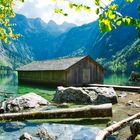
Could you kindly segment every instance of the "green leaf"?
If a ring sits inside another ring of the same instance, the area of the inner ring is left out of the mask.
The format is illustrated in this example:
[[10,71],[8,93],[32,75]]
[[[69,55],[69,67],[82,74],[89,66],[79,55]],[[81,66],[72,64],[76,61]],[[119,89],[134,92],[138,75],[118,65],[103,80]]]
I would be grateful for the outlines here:
[[121,22],[123,21],[119,20],[115,22],[117,23],[116,24],[119,26],[123,23]]
[[114,10],[117,10],[118,6],[117,4],[112,4],[114,5],[110,5],[109,4],[108,9]]
[[97,8],[95,12],[97,15],[98,15],[100,11],[99,12],[99,8]]
[[124,17],[123,20],[124,25],[130,25],[131,21],[131,18],[129,17]]
[[95,0],[95,5],[98,6],[100,5],[100,0]]
[[72,8],[73,8],[73,4],[70,2],[69,3],[69,7]]
[[132,3],[134,0],[126,0],[126,2],[128,2]]

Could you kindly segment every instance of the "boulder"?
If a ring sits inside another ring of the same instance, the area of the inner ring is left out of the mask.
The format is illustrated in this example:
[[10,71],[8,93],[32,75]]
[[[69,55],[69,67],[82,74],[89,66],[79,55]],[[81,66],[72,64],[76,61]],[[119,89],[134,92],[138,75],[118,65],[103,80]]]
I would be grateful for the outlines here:
[[127,93],[125,92],[121,92],[118,94],[119,95],[117,96],[122,98],[127,96]]
[[34,93],[28,93],[19,97],[14,98],[10,98],[5,101],[5,108],[7,112],[18,112],[23,110],[26,109],[36,108],[43,105],[48,105],[49,103],[47,100],[40,96]]
[[68,88],[62,87],[58,87],[55,96],[54,94],[54,98],[53,100],[58,103],[78,103],[82,104],[80,103],[89,104],[97,104],[112,103],[114,103],[112,104],[117,103],[117,95],[113,88],[97,87],[66,87]]
[[135,119],[137,120],[134,120],[130,126],[130,130],[132,135],[137,136],[139,133],[140,135],[140,119]]
[[32,140],[32,136],[26,132],[20,136],[19,139],[20,140]]
[[70,102],[75,103],[86,103],[90,104],[94,101],[92,99],[86,91],[84,91],[80,86],[79,88],[75,87],[70,87],[66,88],[62,87],[58,87],[55,95],[53,100],[58,103]]
[[97,97],[95,101],[95,103],[99,104],[110,103],[114,104],[118,102],[117,99],[117,95],[114,89],[112,88],[108,88],[102,87],[104,88],[98,88],[96,92],[98,92]]

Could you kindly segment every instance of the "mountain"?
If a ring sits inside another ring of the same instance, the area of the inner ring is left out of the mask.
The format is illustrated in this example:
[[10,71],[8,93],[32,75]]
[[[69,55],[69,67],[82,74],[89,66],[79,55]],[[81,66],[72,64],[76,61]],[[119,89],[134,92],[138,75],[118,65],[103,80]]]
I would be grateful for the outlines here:
[[[14,18],[12,22],[15,23],[16,23],[15,30],[17,32],[23,35],[22,37],[28,45],[29,46],[35,60],[40,60],[48,58],[47,56],[51,55],[49,50],[55,50],[54,46],[52,45],[56,38],[57,38],[65,32],[65,33],[69,31],[73,26],[77,26],[76,25],[67,23],[61,24],[63,25],[58,25],[53,21],[51,21],[47,24],[44,22],[39,18],[33,19],[29,19],[22,15],[17,14],[15,18]],[[19,40],[21,39],[20,37]]]
[[[19,39],[14,41],[12,40],[11,39],[10,43],[4,44],[1,40],[0,43],[0,69],[4,68],[5,69],[15,69],[20,66],[25,64],[28,63],[34,59],[39,59],[46,58],[46,53],[44,53],[44,49],[48,49],[45,47],[52,43],[56,37],[57,37],[64,32],[68,31],[72,28],[76,26],[77,25],[66,23],[64,23],[60,25],[58,25],[53,21],[51,21],[47,24],[44,22],[39,18],[34,19],[30,18],[27,19],[25,16],[17,14],[15,18],[10,22],[15,23],[16,23],[16,26],[14,27],[14,31],[21,34],[22,36],[18,38]],[[40,56],[39,58],[38,56],[38,52]]]
[[63,22],[63,23],[59,25],[54,22],[55,21],[50,20],[47,25],[48,26],[46,26],[50,33],[54,33],[53,32],[55,33],[56,31],[60,33],[66,32],[70,30],[71,28],[76,27],[76,25],[71,23]]

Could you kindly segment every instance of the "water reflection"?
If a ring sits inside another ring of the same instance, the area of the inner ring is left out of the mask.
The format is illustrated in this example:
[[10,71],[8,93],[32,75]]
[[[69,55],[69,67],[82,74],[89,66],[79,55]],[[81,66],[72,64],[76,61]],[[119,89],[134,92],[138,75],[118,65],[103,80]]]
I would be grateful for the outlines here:
[[30,85],[18,85],[18,76],[16,72],[12,72],[8,74],[2,73],[4,74],[0,74],[0,101],[4,100],[7,97],[14,96],[18,96],[19,94],[23,94],[31,92],[37,93],[38,94],[49,100],[49,101],[52,100],[53,96],[53,93],[54,95],[56,89],[54,88],[52,88],[40,86],[34,85],[36,86]]
[[104,84],[119,85],[126,86],[124,85],[131,86],[140,86],[140,82],[130,82],[129,79],[129,75],[125,74],[111,74],[113,75],[106,74],[104,80]]
[[11,122],[7,123],[0,123],[0,140],[17,140],[23,133],[27,132],[33,136],[33,140],[40,140],[40,137],[36,134],[39,132],[40,128],[43,128],[43,130],[47,131],[48,134],[52,137],[58,138],[56,139],[59,140],[93,140],[96,136],[100,129],[101,128],[94,127],[90,127],[90,128],[85,126],[79,125],[64,124],[46,123],[34,123],[28,122],[24,123],[20,122]]
[[1,101],[6,97],[8,97],[12,95],[12,96],[16,96],[18,91],[18,83],[17,85],[18,82],[17,77],[17,73],[13,72],[15,73],[11,72],[13,73],[2,73],[1,71],[0,78],[0,101]]

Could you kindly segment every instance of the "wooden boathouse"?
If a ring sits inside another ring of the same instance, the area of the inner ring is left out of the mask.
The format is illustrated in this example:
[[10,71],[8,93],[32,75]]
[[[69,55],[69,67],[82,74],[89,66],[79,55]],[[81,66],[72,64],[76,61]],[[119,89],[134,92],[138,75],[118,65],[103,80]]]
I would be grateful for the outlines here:
[[80,57],[69,57],[65,58],[53,59],[42,61],[35,61],[29,64],[23,66],[17,69],[18,73],[18,77],[19,83],[37,83],[41,84],[42,83],[50,85],[54,85],[73,86],[78,86],[95,83],[103,83],[104,73],[103,67],[100,65],[89,56],[82,56]]

